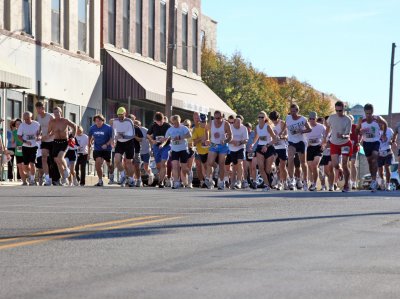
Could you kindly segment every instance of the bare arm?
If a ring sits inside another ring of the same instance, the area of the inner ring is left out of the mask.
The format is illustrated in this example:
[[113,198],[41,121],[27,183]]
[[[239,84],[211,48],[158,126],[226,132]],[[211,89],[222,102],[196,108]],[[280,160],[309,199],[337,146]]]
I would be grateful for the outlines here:
[[229,143],[232,139],[232,132],[231,127],[228,122],[225,122],[224,127],[225,125],[225,132],[227,136],[226,141],[225,139],[225,143]]
[[67,124],[72,130],[72,136],[75,137],[76,135],[77,129],[77,125],[72,122],[68,120],[66,120]]
[[273,144],[277,142],[277,136],[272,129],[271,126],[268,125],[267,129],[269,133],[272,138],[272,140]]
[[313,130],[312,129],[308,121],[305,123],[305,128],[307,129],[303,130],[302,129],[302,134],[309,133]]

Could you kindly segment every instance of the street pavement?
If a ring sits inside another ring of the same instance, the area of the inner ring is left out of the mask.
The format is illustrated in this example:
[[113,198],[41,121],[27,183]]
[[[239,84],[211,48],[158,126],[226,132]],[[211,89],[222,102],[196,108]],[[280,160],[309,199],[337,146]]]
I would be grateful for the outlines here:
[[147,188],[141,189],[126,189],[115,186],[99,188],[0,186],[0,298],[317,298],[400,298],[400,192],[379,192],[375,194],[365,191],[347,193],[333,192],[283,192],[195,190],[178,190]]

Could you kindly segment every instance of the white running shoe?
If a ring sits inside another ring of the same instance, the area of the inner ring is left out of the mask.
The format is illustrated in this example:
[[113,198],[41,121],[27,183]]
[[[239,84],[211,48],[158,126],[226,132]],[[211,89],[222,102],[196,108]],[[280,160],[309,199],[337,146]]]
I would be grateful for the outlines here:
[[296,188],[298,189],[302,189],[303,188],[303,184],[301,180],[300,179],[296,179]]
[[304,181],[302,182],[303,186],[302,187],[303,191],[308,191],[308,182],[306,181]]
[[315,183],[312,183],[309,188],[309,191],[316,191],[316,187]]
[[204,183],[207,188],[208,189],[212,189],[213,185],[211,181],[207,178],[206,178],[204,182]]
[[328,188],[324,185],[321,186],[321,191],[326,191],[327,189]]
[[149,173],[148,180],[148,186],[152,186],[154,182],[154,175],[152,172],[150,175]]
[[378,187],[378,183],[376,181],[372,181],[370,185],[371,191],[372,192],[376,192]]

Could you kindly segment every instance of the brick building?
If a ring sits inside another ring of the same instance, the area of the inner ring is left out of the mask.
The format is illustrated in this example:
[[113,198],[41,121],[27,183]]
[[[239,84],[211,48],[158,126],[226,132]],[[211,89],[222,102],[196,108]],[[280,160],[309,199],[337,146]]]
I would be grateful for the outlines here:
[[[102,64],[104,65],[103,108],[107,118],[114,117],[118,106],[124,106],[145,124],[151,123],[155,111],[164,111],[165,102],[168,23],[168,1],[160,0],[102,0],[101,29]],[[173,113],[177,113],[184,117],[191,117],[193,111],[208,113],[218,109],[227,114],[234,112],[201,81],[201,42],[200,25],[202,16],[200,0],[176,1],[175,14],[175,22],[174,69],[173,84],[175,92],[173,94]]]
[[65,116],[76,123],[82,124],[86,130],[91,123],[91,117],[97,112],[101,110],[102,82],[102,69],[100,63],[100,1],[76,0],[72,1],[62,0],[43,0],[39,1],[27,0],[0,0],[0,116],[8,121],[14,118],[20,118],[24,111],[35,112],[34,105],[39,99],[44,101],[48,110],[57,105],[63,107]]

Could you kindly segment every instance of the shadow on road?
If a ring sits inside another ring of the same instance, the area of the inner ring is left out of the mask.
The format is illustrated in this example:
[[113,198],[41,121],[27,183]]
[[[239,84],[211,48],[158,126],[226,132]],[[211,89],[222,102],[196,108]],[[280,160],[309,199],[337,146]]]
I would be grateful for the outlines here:
[[[203,223],[179,224],[152,226],[147,226],[135,228],[113,229],[101,231],[78,231],[63,233],[54,233],[44,234],[36,237],[38,238],[60,236],[66,236],[62,239],[76,240],[97,239],[126,238],[129,237],[136,237],[160,234],[167,234],[171,230],[186,228],[213,227],[249,224],[276,223],[285,222],[308,221],[330,219],[350,218],[359,217],[391,216],[396,215],[400,215],[400,211],[393,212],[380,212],[362,213],[342,214],[328,215],[310,216],[294,217],[270,219],[234,221]],[[14,238],[35,238],[31,235],[14,236],[0,237],[0,240],[6,240]],[[70,234],[79,234],[84,232],[84,235],[74,236],[69,237]]]

